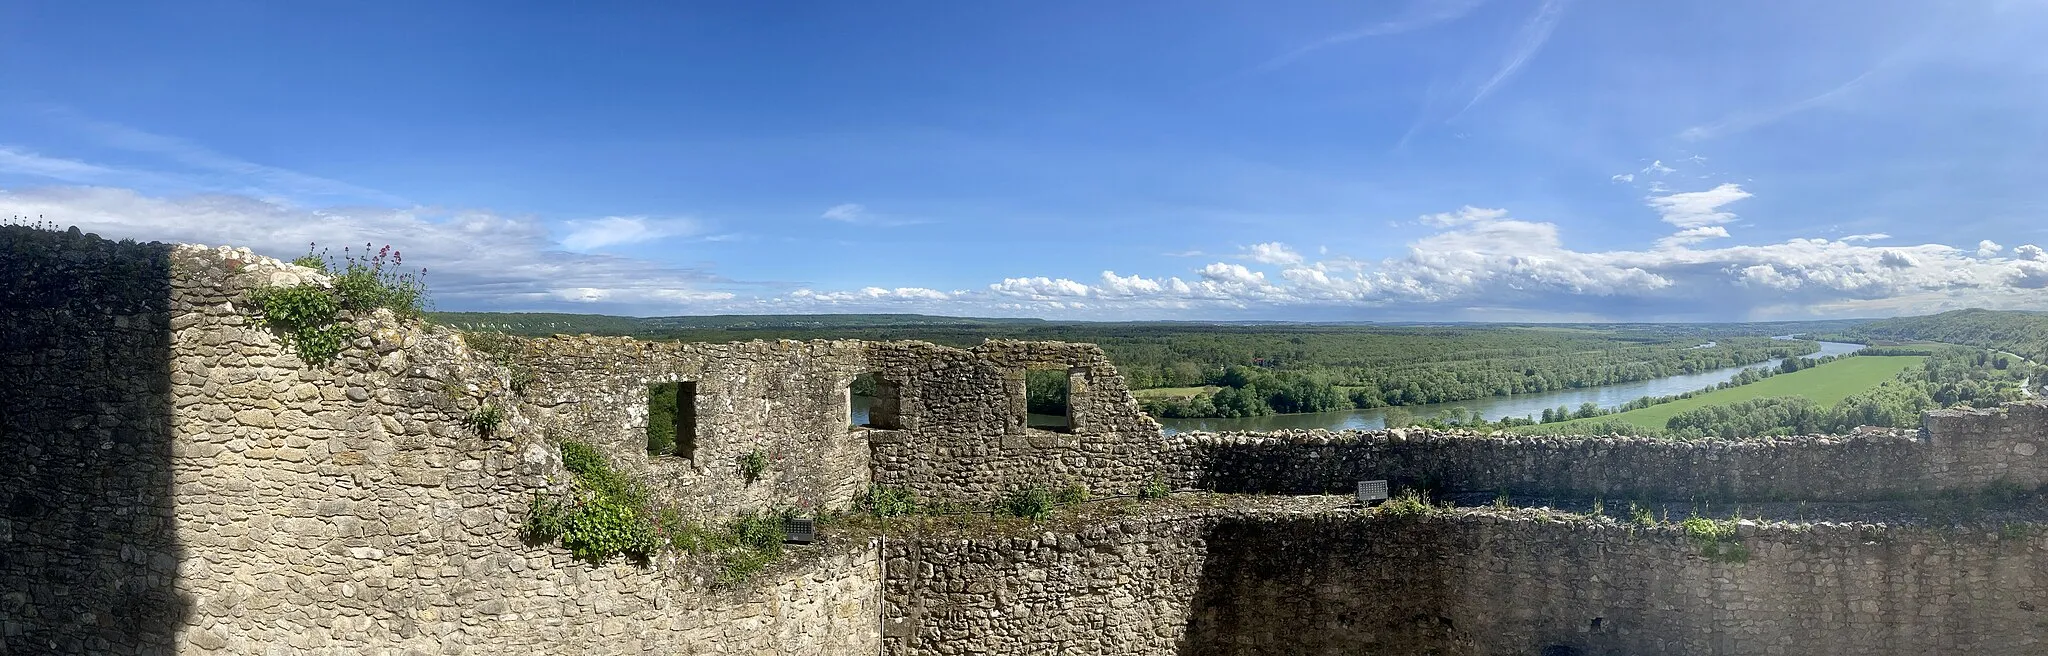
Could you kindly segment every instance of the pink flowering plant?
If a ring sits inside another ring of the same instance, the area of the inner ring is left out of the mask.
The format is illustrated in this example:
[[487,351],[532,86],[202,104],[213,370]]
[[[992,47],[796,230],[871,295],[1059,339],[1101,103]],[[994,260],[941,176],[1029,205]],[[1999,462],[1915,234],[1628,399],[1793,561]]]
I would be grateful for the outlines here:
[[379,247],[366,243],[360,253],[346,246],[338,259],[326,251],[313,252],[314,244],[309,244],[309,253],[294,260],[294,264],[316,269],[333,276],[333,287],[342,309],[350,311],[368,310],[381,307],[390,309],[401,317],[418,318],[424,313],[427,303],[425,267],[414,271],[404,269],[402,253],[389,245]]

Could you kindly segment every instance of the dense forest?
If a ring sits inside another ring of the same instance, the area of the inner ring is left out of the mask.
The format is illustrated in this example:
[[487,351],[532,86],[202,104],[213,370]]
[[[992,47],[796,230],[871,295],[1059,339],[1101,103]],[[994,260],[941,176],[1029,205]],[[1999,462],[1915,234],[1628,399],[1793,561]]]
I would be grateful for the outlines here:
[[1928,341],[1967,345],[2010,352],[2040,363],[2048,363],[2048,313],[1970,309],[1924,316],[1887,319],[1859,324],[1840,331],[1842,335],[1867,343]]

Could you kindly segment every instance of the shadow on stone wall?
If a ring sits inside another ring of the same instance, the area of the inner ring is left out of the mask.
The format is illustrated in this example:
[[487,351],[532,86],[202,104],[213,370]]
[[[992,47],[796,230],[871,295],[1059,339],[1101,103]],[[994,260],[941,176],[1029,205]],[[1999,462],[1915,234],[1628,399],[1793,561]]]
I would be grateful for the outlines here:
[[172,468],[169,246],[115,242],[88,235],[0,225],[0,347],[0,653],[171,654],[176,631],[189,617],[192,603],[177,591],[175,583],[183,549],[175,539]]
[[1478,650],[1453,621],[1445,591],[1455,587],[1429,546],[1444,538],[1445,524],[1415,519],[1374,522],[1347,521],[1326,516],[1275,520],[1225,520],[1209,533],[1207,554],[1178,652],[1183,656],[1320,654],[1474,654]]

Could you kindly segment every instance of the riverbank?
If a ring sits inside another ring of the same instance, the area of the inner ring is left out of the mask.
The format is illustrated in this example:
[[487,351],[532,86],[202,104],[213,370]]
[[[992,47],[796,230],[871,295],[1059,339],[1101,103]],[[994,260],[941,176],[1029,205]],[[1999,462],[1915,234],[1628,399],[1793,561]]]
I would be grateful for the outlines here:
[[1574,427],[1593,422],[1622,422],[1650,429],[1663,429],[1671,417],[1692,409],[1768,397],[1804,397],[1822,406],[1831,406],[1850,396],[1868,390],[1908,369],[1919,366],[1926,358],[1922,356],[1866,356],[1839,359],[1813,368],[1769,377],[1754,383],[1728,388],[1635,410],[1596,417],[1511,429],[1517,432],[1571,432]]
[[[1319,429],[1338,430],[1383,428],[1387,412],[1405,413],[1417,419],[1424,419],[1451,412],[1476,413],[1491,420],[1506,417],[1536,417],[1544,410],[1564,406],[1575,409],[1590,402],[1603,409],[1612,409],[1639,398],[1669,396],[1710,388],[1730,380],[1746,369],[1778,367],[1783,359],[1774,359],[1752,365],[1729,367],[1696,373],[1596,387],[1561,390],[1532,394],[1490,397],[1456,402],[1387,407],[1319,413],[1284,414],[1234,418],[1156,418],[1165,430],[1172,432],[1210,431],[1215,432],[1249,431],[1254,432],[1300,429]],[[1814,358],[1851,353],[1863,348],[1863,344],[1820,341],[1821,350],[1801,357]]]

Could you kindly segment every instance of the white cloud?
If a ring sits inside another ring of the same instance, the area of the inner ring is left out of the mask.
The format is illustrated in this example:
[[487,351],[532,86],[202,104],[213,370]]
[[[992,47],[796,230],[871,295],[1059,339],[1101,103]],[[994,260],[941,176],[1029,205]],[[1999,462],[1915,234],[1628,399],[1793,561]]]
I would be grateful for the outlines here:
[[1725,183],[1706,191],[1675,193],[1663,196],[1653,196],[1648,199],[1649,205],[1658,211],[1666,223],[1682,228],[1693,228],[1730,223],[1736,218],[1736,214],[1719,210],[1721,206],[1752,196],[1734,183]]
[[1439,213],[1421,216],[1420,221],[1424,224],[1435,227],[1449,227],[1498,220],[1507,216],[1507,211],[1503,209],[1489,209],[1466,206],[1455,212]]
[[1199,271],[1204,279],[1221,283],[1257,286],[1261,286],[1266,284],[1264,273],[1252,271],[1240,264],[1218,262],[1210,264]]
[[1303,257],[1286,244],[1279,242],[1269,242],[1256,244],[1246,247],[1246,258],[1258,263],[1283,266],[1299,264],[1303,261]]
[[468,309],[532,310],[601,304],[609,312],[679,313],[738,298],[733,292],[715,287],[737,284],[704,271],[606,255],[565,252],[550,236],[546,227],[532,220],[509,218],[485,212],[437,211],[422,209],[305,209],[239,196],[153,197],[122,189],[91,187],[0,191],[0,215],[38,215],[114,238],[247,246],[265,254],[289,259],[305,253],[311,241],[339,256],[344,248],[391,244],[404,253],[406,266],[426,266],[431,290],[440,304]]
[[1884,250],[1879,257],[1879,263],[1884,266],[1892,268],[1909,268],[1918,266],[1919,262],[1909,254],[1901,251],[1893,250]]
[[1625,173],[1611,176],[1610,180],[1613,182],[1630,183],[1634,182],[1635,178],[1635,173]]
[[[615,256],[565,251],[538,222],[481,212],[435,212],[419,209],[309,210],[233,196],[157,198],[105,187],[0,192],[0,215],[43,215],[112,237],[245,245],[282,258],[304,253],[305,244],[393,243],[404,249],[407,264],[426,264],[435,296],[445,309],[556,310],[645,314],[838,311],[912,311],[969,315],[1050,315],[1096,318],[1196,318],[1224,313],[1265,317],[1336,312],[1349,316],[1495,320],[1534,316],[1625,319],[1750,319],[1907,313],[1976,305],[2017,309],[2048,308],[2048,251],[2031,244],[2008,249],[1983,242],[1969,249],[1933,244],[1877,247],[1862,239],[1793,239],[1781,243],[1700,248],[1706,240],[1727,240],[1720,204],[1748,194],[1725,186],[1718,195],[1653,204],[1671,225],[1695,223],[1645,248],[1584,251],[1566,247],[1558,224],[1513,218],[1506,210],[1471,207],[1420,217],[1418,223],[1435,228],[1392,257],[1365,259],[1324,252],[1312,257],[1269,241],[1265,261],[1211,262],[1173,277],[1103,272],[1089,279],[1026,275],[955,292],[916,286],[867,286],[838,290],[805,288],[782,294],[764,285],[727,280],[707,272]],[[642,237],[656,231],[639,222],[595,220],[585,225],[586,245]]]
[[568,233],[560,240],[564,246],[573,250],[586,251],[599,249],[609,246],[633,244],[695,234],[699,228],[695,222],[685,219],[654,219],[640,216],[624,217],[613,216],[594,219],[567,221]]
[[1659,248],[1668,248],[1689,245],[1705,241],[1710,239],[1730,237],[1730,234],[1724,226],[1702,226],[1685,229],[1659,240],[1658,244]]
[[901,287],[892,289],[876,287],[867,287],[854,291],[828,292],[819,292],[808,289],[799,289],[789,295],[794,298],[821,302],[827,304],[855,303],[868,304],[885,301],[944,301],[952,298],[953,294],[923,287]]
[[862,205],[855,203],[843,203],[827,209],[821,215],[822,219],[852,223],[860,222],[867,217],[867,209]]
[[1087,285],[1063,278],[1056,279],[1041,277],[1007,278],[999,283],[991,284],[988,289],[999,295],[1039,300],[1088,296],[1091,290]]
[[1647,174],[1666,175],[1675,172],[1677,169],[1662,164],[1661,160],[1654,160],[1650,165],[1639,171],[1641,173]]
[[1847,242],[1858,242],[1884,240],[1892,238],[1889,234],[1881,233],[1874,233],[1850,235],[1839,238],[1840,241]]

